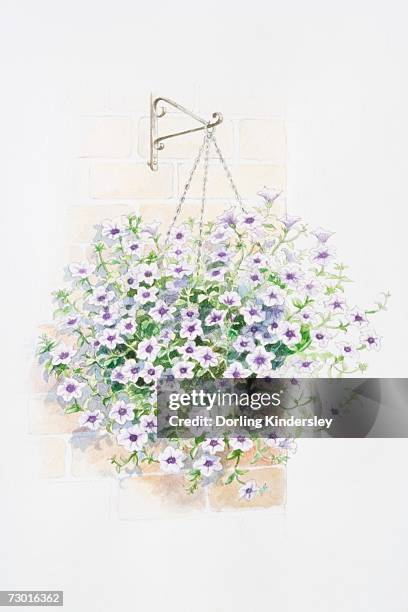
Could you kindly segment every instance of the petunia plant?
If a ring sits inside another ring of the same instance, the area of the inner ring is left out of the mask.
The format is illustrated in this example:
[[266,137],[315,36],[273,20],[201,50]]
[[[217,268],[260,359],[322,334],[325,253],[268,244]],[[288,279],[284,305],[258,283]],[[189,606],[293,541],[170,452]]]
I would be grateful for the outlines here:
[[55,380],[56,395],[66,413],[78,413],[78,426],[96,432],[105,431],[114,437],[123,451],[110,459],[118,470],[139,469],[154,462],[165,473],[185,472],[188,490],[192,492],[200,485],[222,479],[225,485],[238,481],[240,498],[249,500],[265,491],[265,484],[247,479],[242,464],[283,463],[295,447],[293,440],[271,438],[266,440],[248,436],[218,439],[171,439],[165,444],[156,438],[156,384],[161,375],[181,379],[201,378],[296,377],[334,377],[357,374],[366,371],[366,355],[380,348],[380,338],[371,325],[372,316],[386,307],[388,293],[371,309],[348,305],[344,287],[350,280],[331,243],[331,233],[321,228],[311,230],[298,217],[288,216],[278,219],[274,212],[275,191],[264,189],[259,193],[261,202],[248,211],[239,213],[236,208],[226,209],[216,220],[205,223],[200,250],[196,221],[192,219],[161,234],[159,224],[146,224],[137,214],[103,222],[93,243],[93,254],[89,261],[70,264],[68,286],[55,292],[57,336],[40,338],[39,355],[47,374]]

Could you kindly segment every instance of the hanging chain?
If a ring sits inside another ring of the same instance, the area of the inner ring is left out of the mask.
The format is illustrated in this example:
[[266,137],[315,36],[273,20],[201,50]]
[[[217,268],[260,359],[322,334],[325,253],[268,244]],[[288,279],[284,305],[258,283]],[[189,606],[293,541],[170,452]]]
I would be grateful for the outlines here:
[[203,181],[202,187],[201,206],[199,222],[199,230],[196,265],[197,271],[199,270],[203,243],[203,238],[204,216],[207,192],[207,188],[209,161],[209,152],[211,143],[213,143],[220,161],[226,174],[239,205],[243,212],[246,213],[242,200],[232,176],[216,140],[213,129],[206,129],[202,143],[195,159],[184,189],[177,206],[174,216],[167,232],[162,256],[161,260],[163,261],[169,242],[171,233],[179,216],[192,182],[193,178],[204,152]]
[[187,193],[191,185],[191,182],[196,171],[198,165],[201,159],[202,154],[205,146],[207,142],[207,132],[204,137],[198,153],[191,170],[187,181],[185,184],[183,192],[178,204],[175,214],[167,232],[164,247],[164,252],[166,251],[169,241],[171,233],[173,229],[178,218],[187,195]]
[[199,271],[200,262],[201,258],[201,254],[203,241],[203,230],[204,214],[206,199],[207,184],[208,176],[209,156],[209,152],[211,140],[213,136],[213,132],[209,130],[206,131],[205,150],[204,156],[203,179],[201,205],[199,224],[199,234],[197,250],[196,270]]
[[231,173],[224,158],[216,140],[214,135],[213,142],[219,158],[221,162],[228,179],[234,192],[237,201],[243,212],[245,213],[247,212],[244,207],[241,197],[239,193],[236,185],[234,181]]

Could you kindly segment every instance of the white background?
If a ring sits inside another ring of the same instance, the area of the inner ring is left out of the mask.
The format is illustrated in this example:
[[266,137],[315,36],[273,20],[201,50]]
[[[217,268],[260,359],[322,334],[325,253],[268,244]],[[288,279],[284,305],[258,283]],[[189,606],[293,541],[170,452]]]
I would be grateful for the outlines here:
[[263,116],[284,108],[288,127],[288,211],[335,231],[338,249],[351,264],[352,294],[363,305],[388,288],[393,295],[388,313],[379,317],[377,327],[384,338],[384,350],[372,361],[371,376],[407,376],[406,235],[408,110],[406,11],[403,2],[346,1],[216,2],[35,1],[3,1],[0,38],[2,69],[1,91],[2,299],[2,365],[0,529],[1,535],[0,588],[64,588],[69,612],[132,610],[147,604],[151,610],[214,610],[222,612],[268,609],[319,611],[406,611],[408,607],[406,580],[406,441],[305,441],[289,468],[288,511],[283,517],[258,512],[189,521],[119,523],[99,505],[110,482],[97,484],[45,485],[32,480],[26,435],[26,360],[35,338],[35,325],[49,315],[48,289],[60,266],[61,243],[71,204],[74,183],[72,117],[84,110],[77,100],[88,99],[90,108],[131,80],[137,83],[142,101],[152,89],[175,97],[189,83],[198,83],[202,109]]

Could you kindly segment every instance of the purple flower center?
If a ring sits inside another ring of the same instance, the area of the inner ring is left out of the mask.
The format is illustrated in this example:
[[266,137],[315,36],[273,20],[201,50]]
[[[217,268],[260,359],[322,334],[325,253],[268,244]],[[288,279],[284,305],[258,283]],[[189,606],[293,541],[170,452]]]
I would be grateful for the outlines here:
[[67,359],[69,357],[69,353],[67,351],[63,351],[59,354],[59,358],[62,359]]
[[219,445],[219,444],[218,440],[214,439],[211,439],[209,443],[210,446],[215,447]]
[[362,322],[364,320],[362,316],[360,314],[356,314],[354,317],[354,321],[357,322]]
[[138,435],[136,434],[130,434],[129,436],[129,440],[132,442],[136,442],[138,439]]
[[286,274],[286,279],[289,280],[294,280],[296,277],[295,273],[291,272],[290,272]]
[[193,324],[188,326],[187,330],[189,333],[193,333],[196,329],[196,324]]
[[182,234],[184,233],[178,232],[175,236],[176,239],[178,240],[182,239],[184,235]]
[[128,278],[127,282],[130,286],[131,285],[134,283],[134,279],[132,278]]
[[122,407],[118,410],[118,414],[121,416],[125,415],[127,413],[127,409],[123,407]]
[[130,330],[133,328],[133,323],[130,321],[125,324],[125,329]]
[[110,234],[113,236],[114,236],[120,233],[120,230],[117,228],[113,228],[110,230]]
[[190,346],[188,346],[185,351],[185,352],[189,354],[193,354],[194,352],[194,348]]
[[316,335],[316,339],[321,340],[324,338],[324,335],[320,333],[317,333]]
[[116,336],[114,335],[109,335],[107,338],[107,339],[109,342],[113,342],[116,338]]
[[352,350],[350,346],[345,346],[344,349],[345,352],[348,353],[352,351],[350,350]]
[[97,419],[98,418],[94,415],[90,415],[87,420],[87,421],[91,423],[95,423]]
[[254,223],[255,219],[254,217],[246,217],[245,222],[245,224],[252,225]]
[[153,346],[151,345],[147,345],[145,349],[146,352],[150,354],[153,350]]
[[102,319],[106,321],[107,320],[111,319],[112,318],[112,314],[110,312],[107,311],[102,315]]
[[289,329],[285,332],[284,336],[285,335],[288,339],[290,339],[294,338],[296,334],[295,333],[293,330]]
[[176,458],[173,456],[171,456],[167,458],[166,461],[169,464],[175,464],[176,462]]
[[150,296],[150,292],[149,291],[145,291],[142,293],[142,297],[144,298],[148,298]]
[[254,360],[257,366],[258,365],[262,365],[266,362],[266,358],[265,357],[261,355],[257,355]]
[[214,463],[214,461],[209,458],[204,462],[204,467],[211,467]]
[[258,310],[255,308],[250,308],[249,310],[249,314],[252,316],[254,316],[258,314]]
[[73,393],[76,389],[76,385],[72,383],[69,383],[66,387],[66,391],[69,393]]
[[186,367],[181,367],[180,369],[180,373],[183,374],[187,373],[187,371],[188,371]]
[[241,443],[245,442],[246,439],[245,436],[239,435],[238,437],[237,435],[237,440],[240,444]]
[[368,343],[371,344],[375,343],[375,338],[373,337],[368,337],[367,340]]
[[168,312],[168,308],[167,308],[163,306],[161,306],[158,311],[158,313],[162,316],[163,316]]
[[332,305],[333,305],[333,307],[334,309],[341,308],[341,303],[339,301],[335,300]]
[[322,251],[318,253],[317,258],[320,259],[325,259],[330,256],[329,255],[328,251]]
[[237,369],[235,370],[234,370],[233,374],[233,378],[241,378],[241,374],[239,370]]

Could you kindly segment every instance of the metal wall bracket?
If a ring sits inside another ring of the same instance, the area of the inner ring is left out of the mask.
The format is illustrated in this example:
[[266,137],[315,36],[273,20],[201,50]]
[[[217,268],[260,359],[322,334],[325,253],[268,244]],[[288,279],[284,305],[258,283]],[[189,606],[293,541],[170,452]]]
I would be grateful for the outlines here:
[[[164,149],[165,146],[164,141],[171,138],[207,129],[211,129],[218,125],[223,121],[223,117],[221,113],[215,112],[212,115],[212,120],[207,121],[170,99],[163,97],[155,97],[151,96],[150,103],[150,158],[148,164],[152,171],[158,171],[158,152]],[[173,107],[194,119],[203,125],[198,127],[163,136],[159,136],[158,131],[158,119],[162,118],[167,112],[165,106],[159,106],[160,103],[164,103]]]

